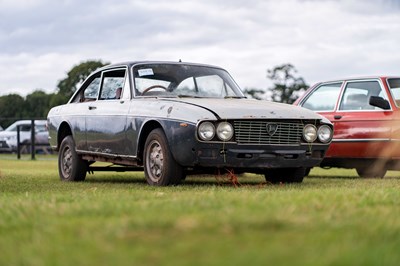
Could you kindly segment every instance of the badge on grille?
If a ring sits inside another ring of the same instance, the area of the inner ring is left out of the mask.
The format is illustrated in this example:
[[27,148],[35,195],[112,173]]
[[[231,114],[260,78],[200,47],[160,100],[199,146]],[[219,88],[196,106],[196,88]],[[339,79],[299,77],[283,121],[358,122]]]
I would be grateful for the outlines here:
[[273,136],[276,132],[278,129],[278,124],[274,123],[270,123],[266,124],[266,130],[268,134],[268,135]]

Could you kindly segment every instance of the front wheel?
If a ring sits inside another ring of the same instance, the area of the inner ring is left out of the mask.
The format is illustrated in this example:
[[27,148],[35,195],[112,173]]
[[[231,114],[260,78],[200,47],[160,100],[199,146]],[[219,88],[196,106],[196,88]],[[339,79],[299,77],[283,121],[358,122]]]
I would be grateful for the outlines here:
[[61,143],[59,152],[58,157],[58,166],[60,179],[63,181],[84,181],[86,176],[87,168],[88,165],[86,161],[82,160],[75,150],[75,143],[72,136],[66,136]]
[[270,169],[266,170],[265,177],[266,181],[274,184],[277,183],[301,183],[306,173],[306,169],[301,167],[299,168],[278,168]]
[[184,173],[183,169],[174,159],[172,154],[169,149],[165,134],[161,129],[155,129],[151,131],[146,140],[144,148],[144,169],[146,180],[148,184],[158,186],[163,186],[174,185],[179,184],[184,177]]

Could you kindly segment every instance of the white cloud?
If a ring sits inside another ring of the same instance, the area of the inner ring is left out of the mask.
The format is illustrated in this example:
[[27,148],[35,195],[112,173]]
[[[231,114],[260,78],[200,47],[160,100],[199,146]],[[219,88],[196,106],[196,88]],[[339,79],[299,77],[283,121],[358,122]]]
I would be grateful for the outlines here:
[[134,0],[114,3],[104,0],[79,1],[75,0],[54,1],[44,0],[18,1],[0,0],[0,46],[0,94],[15,92],[25,95],[38,87],[53,92],[57,83],[73,65],[88,59],[100,59],[113,62],[132,60],[180,60],[220,65],[230,71],[241,87],[267,88],[266,70],[283,63],[292,63],[308,83],[345,76],[380,74],[398,74],[400,31],[400,1],[382,0],[377,1],[311,0],[285,0],[281,1],[243,0],[222,1],[204,0],[169,1],[165,0],[143,1]]

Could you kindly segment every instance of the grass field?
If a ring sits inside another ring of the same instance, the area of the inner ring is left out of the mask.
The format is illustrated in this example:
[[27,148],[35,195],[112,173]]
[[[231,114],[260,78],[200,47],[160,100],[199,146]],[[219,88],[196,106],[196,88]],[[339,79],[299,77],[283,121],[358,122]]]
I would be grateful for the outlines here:
[[238,177],[241,185],[237,188],[228,182],[217,182],[214,177],[188,178],[184,184],[176,187],[150,187],[145,183],[143,173],[97,173],[88,176],[86,181],[81,183],[65,183],[58,180],[56,157],[39,157],[35,162],[24,158],[18,161],[12,155],[0,155],[0,265],[400,265],[400,172],[391,172],[385,179],[357,179],[355,171],[335,169],[326,170],[315,168],[302,184],[288,185],[266,185],[262,176],[248,175]]

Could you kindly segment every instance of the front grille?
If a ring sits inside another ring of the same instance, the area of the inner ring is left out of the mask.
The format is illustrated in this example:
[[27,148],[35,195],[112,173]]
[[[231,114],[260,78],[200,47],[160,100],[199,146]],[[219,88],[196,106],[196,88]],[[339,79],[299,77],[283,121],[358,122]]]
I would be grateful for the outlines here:
[[[237,143],[246,144],[274,144],[283,145],[296,144],[300,143],[302,136],[303,128],[304,124],[300,122],[263,121],[251,120],[240,120],[234,122],[235,135]],[[274,127],[277,126],[275,133],[274,131]]]

